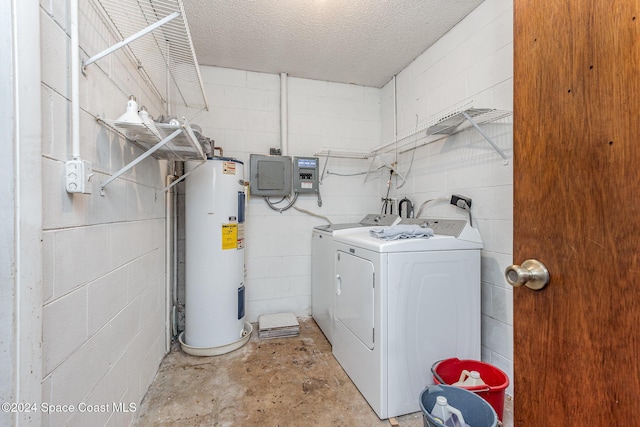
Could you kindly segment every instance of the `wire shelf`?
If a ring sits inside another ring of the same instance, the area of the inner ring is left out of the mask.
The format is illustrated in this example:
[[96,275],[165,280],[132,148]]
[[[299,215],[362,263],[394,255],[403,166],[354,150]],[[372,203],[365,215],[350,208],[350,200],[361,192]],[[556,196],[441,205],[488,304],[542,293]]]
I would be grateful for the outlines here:
[[149,150],[153,148],[161,141],[170,136],[177,130],[181,130],[180,133],[162,146],[154,151],[151,155],[158,159],[166,159],[176,161],[201,160],[206,160],[206,156],[199,141],[201,137],[198,131],[191,128],[186,122],[178,126],[162,123],[155,123],[152,125],[125,123],[98,118],[97,121],[122,137],[134,143],[143,150]]
[[[420,137],[420,142],[412,141],[405,141],[401,144],[396,145],[399,153],[403,153],[415,149],[461,132],[472,127],[478,128],[479,126],[503,119],[512,115],[510,111],[486,109],[475,109],[471,108],[449,116],[445,117],[421,130],[425,131],[425,135]],[[468,119],[465,115],[468,115]]]
[[110,48],[86,61],[84,66],[100,59],[123,45],[127,46],[141,72],[161,98],[166,91],[167,79],[174,85],[178,99],[171,99],[171,103],[199,110],[208,109],[208,105],[183,5],[182,0],[93,0],[102,11],[107,22],[122,41]]
[[319,152],[314,153],[314,156],[321,157],[347,158],[354,159],[366,159],[372,157],[371,153],[367,152],[354,151],[336,150],[326,149]]
[[318,156],[340,158],[363,159],[375,158],[385,153],[395,152],[400,154],[426,145],[463,131],[471,127],[475,127],[496,151],[507,161],[506,154],[480,129],[480,125],[497,121],[512,115],[511,111],[482,108],[471,108],[470,102],[456,107],[419,125],[397,138],[392,142],[375,148],[368,152],[325,149],[313,155]]

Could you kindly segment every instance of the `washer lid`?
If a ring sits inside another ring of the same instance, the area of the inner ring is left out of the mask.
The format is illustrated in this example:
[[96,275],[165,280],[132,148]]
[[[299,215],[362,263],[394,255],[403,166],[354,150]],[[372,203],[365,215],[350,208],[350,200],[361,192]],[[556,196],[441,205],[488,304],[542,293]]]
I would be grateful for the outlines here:
[[353,229],[334,235],[334,241],[343,243],[357,247],[378,252],[408,252],[473,249],[482,249],[483,245],[480,237],[478,231],[467,224],[457,237],[455,236],[437,234],[429,238],[415,238],[392,240],[382,240],[371,235],[369,231],[379,229],[373,227],[358,229]]
[[343,223],[341,224],[331,224],[318,226],[314,227],[314,229],[322,232],[331,233],[335,231],[363,227],[363,225],[359,223]]

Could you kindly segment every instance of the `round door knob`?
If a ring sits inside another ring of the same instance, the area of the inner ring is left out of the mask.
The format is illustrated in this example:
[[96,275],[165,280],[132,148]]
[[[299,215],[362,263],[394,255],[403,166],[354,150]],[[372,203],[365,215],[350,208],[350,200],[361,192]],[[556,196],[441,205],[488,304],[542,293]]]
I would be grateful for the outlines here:
[[522,265],[512,265],[506,268],[505,275],[507,282],[514,287],[518,287],[524,285],[533,290],[539,290],[545,287],[549,281],[549,272],[544,264],[537,260],[530,259],[523,262]]

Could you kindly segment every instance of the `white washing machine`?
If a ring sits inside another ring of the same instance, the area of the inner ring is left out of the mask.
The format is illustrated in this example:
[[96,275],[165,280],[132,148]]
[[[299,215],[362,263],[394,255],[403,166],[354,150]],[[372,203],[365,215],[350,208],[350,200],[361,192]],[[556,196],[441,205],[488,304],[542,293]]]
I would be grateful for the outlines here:
[[335,286],[335,257],[334,236],[356,228],[394,225],[400,221],[400,217],[396,215],[382,214],[368,214],[358,223],[331,224],[314,227],[312,234],[312,316],[330,343],[332,342],[332,338]]
[[428,224],[436,234],[429,239],[415,238],[390,241],[381,240],[370,235],[370,229],[363,230],[353,229],[335,236],[335,311],[332,335],[333,354],[379,417],[383,419],[419,411],[419,394],[428,385],[433,384],[431,366],[436,361],[452,357],[480,360],[480,254],[482,243],[479,233],[464,220],[446,220],[428,219]]

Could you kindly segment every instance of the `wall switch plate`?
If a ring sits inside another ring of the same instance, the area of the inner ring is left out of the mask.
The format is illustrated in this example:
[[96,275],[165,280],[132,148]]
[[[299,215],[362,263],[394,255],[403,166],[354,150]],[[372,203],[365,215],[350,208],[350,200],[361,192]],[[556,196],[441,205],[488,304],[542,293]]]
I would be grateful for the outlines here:
[[77,193],[90,194],[92,193],[91,184],[89,181],[93,175],[92,171],[91,162],[84,160],[70,160],[65,163],[65,183],[66,191],[70,193]]

